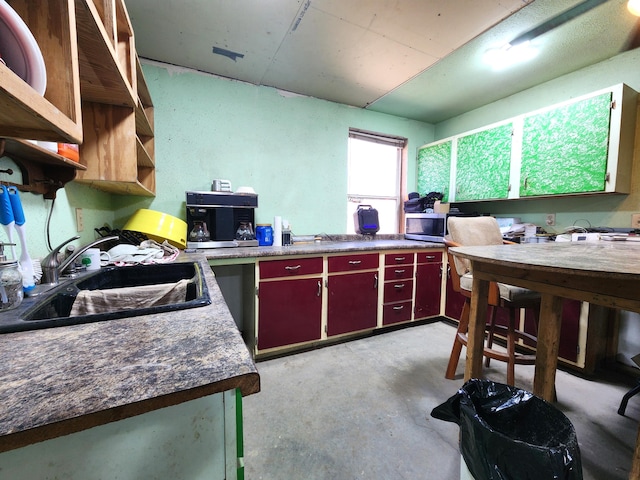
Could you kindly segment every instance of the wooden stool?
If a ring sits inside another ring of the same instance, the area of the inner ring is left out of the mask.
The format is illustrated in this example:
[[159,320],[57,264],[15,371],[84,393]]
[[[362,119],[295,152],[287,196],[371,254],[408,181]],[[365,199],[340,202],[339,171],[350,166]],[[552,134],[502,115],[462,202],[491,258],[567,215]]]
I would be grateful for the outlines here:
[[[514,386],[516,364],[535,365],[535,354],[523,354],[516,352],[516,346],[519,340],[526,339],[535,347],[537,340],[536,335],[517,329],[520,308],[532,308],[537,322],[539,312],[540,298],[539,294],[523,288],[492,282],[490,286],[488,302],[491,312],[487,326],[488,339],[483,352],[488,366],[491,359],[507,362],[507,384]],[[449,251],[449,247],[463,246],[453,239],[446,239],[447,253],[450,267],[453,290],[463,295],[465,299],[445,376],[448,379],[453,379],[463,346],[467,345],[471,293],[472,275],[461,262],[456,263],[454,256]],[[496,220],[492,217],[449,217],[449,231],[452,237],[468,224],[471,224],[469,230],[473,235],[473,245],[489,245],[503,242]],[[498,307],[509,309],[509,320],[506,326],[496,324],[496,315]],[[506,338],[506,351],[496,350],[492,346],[496,332]],[[486,239],[487,243],[482,243],[484,232],[489,232]],[[453,229],[451,223],[455,223]]]

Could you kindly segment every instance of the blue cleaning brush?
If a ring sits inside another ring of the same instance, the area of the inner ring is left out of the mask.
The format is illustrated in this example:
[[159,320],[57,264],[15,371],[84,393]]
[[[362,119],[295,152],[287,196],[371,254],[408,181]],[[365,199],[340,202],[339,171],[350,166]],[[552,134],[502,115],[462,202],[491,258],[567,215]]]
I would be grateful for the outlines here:
[[[6,231],[12,253],[12,260],[16,260],[16,256],[15,243],[13,239],[13,231],[15,223],[14,220],[13,213],[8,195],[8,191],[6,186],[2,185],[0,187],[0,222]],[[0,285],[0,299],[4,305],[8,302],[8,297],[4,286]]]
[[14,228],[15,224],[12,206],[9,197],[8,188],[4,185],[0,185],[0,222],[6,231],[10,246],[13,260],[17,260],[14,237]]
[[26,240],[25,219],[24,213],[17,187],[12,186],[7,189],[14,219],[15,229],[17,230],[21,245],[21,253],[19,263],[22,270],[23,284],[23,290],[27,292],[35,288],[35,283],[33,263],[28,252]]

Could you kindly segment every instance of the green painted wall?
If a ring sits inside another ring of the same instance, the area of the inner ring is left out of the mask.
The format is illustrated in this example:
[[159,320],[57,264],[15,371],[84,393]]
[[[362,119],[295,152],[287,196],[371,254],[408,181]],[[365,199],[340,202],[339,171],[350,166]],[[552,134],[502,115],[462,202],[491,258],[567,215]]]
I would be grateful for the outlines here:
[[[436,125],[436,140],[491,124],[518,115],[548,106],[620,83],[625,83],[635,90],[640,92],[640,50],[636,49],[597,64],[558,78]],[[587,226],[603,226],[629,228],[631,224],[631,214],[640,212],[640,157],[637,146],[632,173],[631,193],[627,195],[600,195],[537,199],[511,200],[465,204],[463,208],[470,211],[475,210],[502,216],[519,216],[525,221],[544,225],[545,213],[556,213],[556,226],[548,227],[550,231],[561,232],[570,225]]]
[[[417,185],[415,162],[417,148],[434,140],[477,128],[622,82],[640,91],[640,49],[626,53],[475,110],[435,126],[306,97],[287,95],[271,88],[254,86],[192,71],[147,62],[142,66],[155,104],[156,134],[157,198],[110,195],[72,182],[58,192],[51,217],[51,243],[55,246],[76,233],[75,208],[83,208],[85,228],[80,243],[95,238],[93,229],[107,223],[118,229],[137,208],[152,208],[184,218],[184,190],[209,188],[213,178],[228,178],[234,187],[250,184],[259,194],[258,222],[270,222],[275,214],[289,218],[296,234],[345,232],[345,212],[347,132],[352,127],[409,137],[408,190],[412,191]],[[630,222],[630,214],[640,210],[640,166],[634,165],[631,195],[598,195],[585,197],[488,202],[473,204],[473,208],[501,215],[519,215],[528,221],[543,224],[545,213],[557,213],[557,231],[573,223],[627,227]],[[22,197],[25,206],[30,252],[34,258],[46,255],[45,224],[52,201],[26,192]],[[0,230],[0,240],[6,240],[6,234]],[[8,161],[0,158],[0,169]]]
[[[346,233],[347,143],[349,127],[408,137],[408,183],[413,189],[416,183],[415,164],[417,147],[433,139],[432,125],[302,96],[287,94],[272,88],[259,87],[190,70],[153,63],[144,63],[143,69],[155,106],[155,137],[157,195],[150,208],[185,218],[185,190],[210,190],[212,179],[229,179],[234,190],[240,186],[252,186],[259,195],[259,206],[256,212],[256,223],[271,223],[276,214],[290,221],[295,234]],[[148,200],[115,199],[117,220],[124,221],[135,209],[148,205]]]
[[[51,246],[55,247],[75,235],[81,235],[81,239],[74,244],[79,245],[94,239],[96,235],[93,229],[107,223],[113,226],[114,216],[111,195],[98,191],[71,181],[64,189],[58,189],[55,201],[44,199],[42,195],[25,192],[21,192],[20,196],[25,212],[28,251],[33,258],[43,258],[48,252],[46,237],[46,225],[50,213],[49,228]],[[0,157],[0,169],[10,168],[14,171],[13,175],[0,174],[0,181],[4,180],[18,183],[22,182],[19,169],[15,163],[7,157]],[[82,208],[84,223],[84,232],[77,233],[75,208]],[[8,242],[8,235],[3,227],[0,231],[0,242]],[[15,235],[14,242],[18,243],[18,237]],[[18,256],[21,248],[16,246]]]
[[[58,192],[51,216],[50,240],[53,247],[76,234],[82,235],[76,244],[83,244],[97,237],[93,229],[106,224],[119,229],[138,208],[149,208],[185,218],[185,190],[210,190],[212,180],[218,178],[230,179],[234,188],[245,185],[253,186],[259,195],[258,222],[272,222],[274,215],[281,215],[291,221],[295,234],[344,233],[346,229],[347,134],[349,127],[408,137],[408,185],[415,186],[415,162],[417,147],[433,140],[434,129],[431,125],[316,99],[283,93],[271,88],[261,87],[160,64],[145,64],[143,68],[155,106],[155,139],[157,196],[153,198],[112,195],[72,182]],[[35,258],[44,257],[48,252],[45,226],[52,202],[39,195],[26,193],[21,195],[24,204],[30,255]],[[75,208],[83,208],[85,231],[76,233]],[[2,157],[0,167],[15,166],[11,160]],[[0,229],[0,241],[7,241],[6,233]]]

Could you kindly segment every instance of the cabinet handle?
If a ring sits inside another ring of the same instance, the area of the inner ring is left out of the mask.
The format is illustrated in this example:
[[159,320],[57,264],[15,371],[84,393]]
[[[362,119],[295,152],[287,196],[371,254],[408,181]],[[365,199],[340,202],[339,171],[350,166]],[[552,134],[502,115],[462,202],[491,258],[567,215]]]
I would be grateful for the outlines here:
[[321,287],[321,282],[319,279],[317,283],[318,288],[317,293],[317,297],[320,297],[321,295],[322,285]]
[[378,275],[376,274],[374,274],[374,289],[377,289],[378,287]]
[[405,269],[401,269],[401,270],[396,269],[394,272],[397,274],[401,274],[405,273]]
[[395,257],[394,260],[398,262],[404,261],[406,257]]
[[358,265],[362,263],[362,261],[358,260],[350,260],[348,263],[351,265]]
[[404,288],[405,284],[395,284],[394,287],[396,289],[400,289]]
[[399,305],[401,306],[394,306],[393,309],[394,310],[398,311],[403,309],[404,307],[404,305]]
[[424,257],[428,260],[433,260],[437,257],[434,255],[427,255]]
[[285,270],[291,271],[295,271],[301,268],[301,265],[297,265],[295,266],[285,266]]

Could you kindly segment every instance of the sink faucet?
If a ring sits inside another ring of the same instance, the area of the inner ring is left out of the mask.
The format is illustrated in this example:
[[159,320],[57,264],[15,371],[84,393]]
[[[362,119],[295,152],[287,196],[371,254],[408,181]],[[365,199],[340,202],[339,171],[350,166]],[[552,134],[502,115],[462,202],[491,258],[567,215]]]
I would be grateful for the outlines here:
[[103,237],[96,240],[75,250],[72,254],[61,263],[58,261],[58,254],[61,248],[71,242],[81,237],[77,235],[65,241],[55,248],[41,261],[41,265],[43,273],[43,284],[56,285],[59,283],[59,277],[80,255],[88,249],[105,242],[120,239],[117,235],[113,236]]

